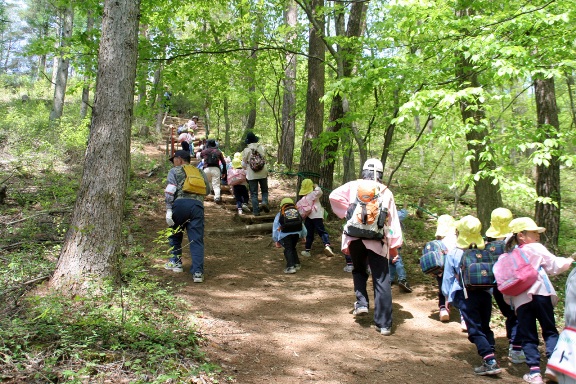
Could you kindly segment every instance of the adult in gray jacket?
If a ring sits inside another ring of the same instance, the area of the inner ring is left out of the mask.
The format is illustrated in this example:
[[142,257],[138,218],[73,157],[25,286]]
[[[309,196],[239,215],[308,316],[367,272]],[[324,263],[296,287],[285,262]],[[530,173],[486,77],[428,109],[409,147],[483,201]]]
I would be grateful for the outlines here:
[[265,159],[265,149],[262,145],[258,144],[259,138],[252,132],[248,132],[245,142],[247,146],[242,153],[242,159],[246,173],[246,178],[248,182],[253,214],[256,216],[260,216],[260,208],[258,204],[258,187],[260,187],[262,198],[262,204],[261,209],[268,214],[270,211],[268,204],[268,184],[267,180],[268,172],[265,162],[261,169],[256,169],[259,167],[254,167],[256,152],[258,153],[262,160]]

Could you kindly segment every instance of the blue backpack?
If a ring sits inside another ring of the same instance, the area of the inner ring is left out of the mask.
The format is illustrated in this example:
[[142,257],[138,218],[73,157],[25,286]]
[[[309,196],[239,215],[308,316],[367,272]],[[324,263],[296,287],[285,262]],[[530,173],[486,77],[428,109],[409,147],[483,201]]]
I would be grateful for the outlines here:
[[460,277],[463,288],[470,290],[485,290],[496,286],[496,280],[493,271],[493,267],[497,260],[497,256],[487,249],[482,250],[472,247],[463,251],[460,266]]
[[423,254],[420,260],[420,265],[422,272],[428,274],[432,274],[438,276],[443,273],[445,255],[446,255],[448,251],[445,245],[439,240],[434,240],[427,243],[426,244],[423,250]]

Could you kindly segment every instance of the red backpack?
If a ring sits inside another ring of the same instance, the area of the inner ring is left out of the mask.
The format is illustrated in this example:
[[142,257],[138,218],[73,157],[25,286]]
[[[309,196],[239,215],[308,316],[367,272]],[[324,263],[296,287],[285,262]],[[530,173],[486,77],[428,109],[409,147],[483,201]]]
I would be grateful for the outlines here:
[[495,264],[493,270],[496,279],[498,290],[502,293],[509,296],[517,296],[526,291],[537,281],[538,276],[538,272],[529,262],[527,258],[519,247],[515,247],[510,253],[503,253]]

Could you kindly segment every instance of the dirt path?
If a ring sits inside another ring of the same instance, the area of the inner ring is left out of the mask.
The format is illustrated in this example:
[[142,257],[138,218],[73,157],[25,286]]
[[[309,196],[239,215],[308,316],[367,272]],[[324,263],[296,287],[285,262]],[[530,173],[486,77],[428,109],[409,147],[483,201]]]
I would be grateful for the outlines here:
[[[426,383],[430,384],[441,383],[519,383],[527,368],[523,365],[511,365],[507,359],[507,343],[503,329],[495,329],[497,337],[497,357],[504,371],[499,378],[474,376],[471,369],[481,363],[474,346],[460,330],[458,315],[453,311],[451,322],[444,324],[439,321],[436,308],[435,287],[432,283],[416,283],[412,294],[402,293],[394,286],[393,335],[385,337],[376,332],[372,324],[372,310],[367,317],[356,319],[351,314],[354,298],[351,274],[343,271],[344,261],[342,256],[328,258],[321,254],[317,238],[313,257],[301,258],[302,269],[295,275],[283,275],[284,261],[282,250],[274,247],[269,234],[238,237],[206,236],[205,279],[204,284],[194,284],[188,271],[191,261],[186,250],[183,259],[185,273],[176,273],[162,269],[163,259],[157,259],[158,273],[167,280],[185,284],[179,294],[195,308],[198,328],[204,337],[202,347],[210,361],[223,367],[222,378],[234,377],[237,383]],[[233,219],[234,214],[211,202],[205,202],[206,229],[227,228],[238,225]],[[270,179],[271,198],[276,202],[292,190],[291,182]],[[148,225],[158,228],[164,228],[163,203],[159,201],[157,214]],[[339,235],[331,230],[333,244],[339,244]]]

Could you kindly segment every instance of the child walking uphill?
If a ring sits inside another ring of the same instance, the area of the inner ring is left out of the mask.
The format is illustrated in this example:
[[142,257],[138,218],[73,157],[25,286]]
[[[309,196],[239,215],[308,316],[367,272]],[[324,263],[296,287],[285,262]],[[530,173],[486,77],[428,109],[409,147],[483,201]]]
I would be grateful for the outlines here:
[[445,260],[442,285],[442,291],[446,298],[446,308],[450,309],[451,305],[459,308],[467,327],[469,341],[476,345],[478,353],[483,358],[483,364],[473,369],[476,375],[494,375],[502,373],[496,360],[494,352],[495,348],[494,334],[490,328],[492,301],[491,289],[467,290],[466,294],[462,285],[460,264],[465,250],[474,245],[480,250],[484,249],[484,241],[481,235],[481,222],[473,216],[465,216],[456,223],[458,234],[456,245],[457,247],[447,254]]
[[284,254],[286,261],[286,267],[283,272],[286,274],[293,274],[300,270],[301,266],[297,251],[296,246],[300,238],[305,238],[307,234],[306,227],[303,225],[302,220],[292,199],[288,198],[284,198],[281,202],[280,207],[280,211],[275,217],[273,225],[272,237],[277,247],[283,246],[284,250]]
[[324,216],[324,209],[319,201],[323,193],[321,188],[313,183],[312,179],[303,179],[299,193],[301,198],[297,203],[298,210],[303,218],[305,218],[304,222],[307,232],[305,250],[301,252],[301,255],[311,257],[311,252],[312,244],[315,236],[315,232],[317,232],[324,244],[324,254],[329,257],[335,256],[330,245],[329,235],[325,228],[323,220]]
[[531,383],[543,383],[540,366],[540,353],[538,349],[539,341],[536,320],[539,322],[546,348],[546,355],[549,359],[559,339],[554,317],[554,307],[558,301],[558,297],[549,279],[548,274],[556,275],[569,269],[574,260],[569,257],[558,257],[549,252],[545,246],[540,243],[540,234],[544,232],[545,228],[537,226],[531,218],[522,217],[511,220],[509,228],[513,235],[506,243],[506,250],[509,251],[518,246],[528,261],[538,272],[537,279],[529,289],[517,296],[504,296],[505,301],[515,308],[518,321],[518,337],[522,342],[522,348],[526,357],[526,363],[531,371],[523,376],[524,381]]
[[[437,222],[437,229],[435,235],[435,239],[432,243],[427,243],[426,248],[430,248],[430,249],[424,249],[423,253],[429,252],[432,247],[437,246],[442,253],[447,254],[456,248],[456,240],[455,219],[451,216],[446,214],[438,217]],[[435,276],[438,284],[438,296],[439,318],[441,322],[448,322],[450,319],[449,313],[445,306],[446,302],[444,294],[442,292],[442,273],[440,273]]]
[[[509,341],[509,355],[510,361],[514,364],[520,364],[525,362],[525,356],[522,350],[521,341],[517,335],[517,317],[513,308],[505,302],[503,295],[496,286],[493,289],[493,296],[500,311],[506,319],[505,323],[506,329],[506,335]],[[509,224],[512,220],[513,216],[510,210],[503,208],[495,208],[491,214],[491,224],[486,233],[487,241],[491,240],[486,244],[486,248],[496,256],[498,256],[504,253],[505,245],[505,239],[511,235],[509,228]]]
[[231,166],[227,171],[227,182],[232,188],[236,203],[238,215],[242,215],[244,213],[250,213],[248,206],[249,197],[248,192],[248,186],[246,178],[246,172],[242,166],[242,153],[236,152],[231,162]]

